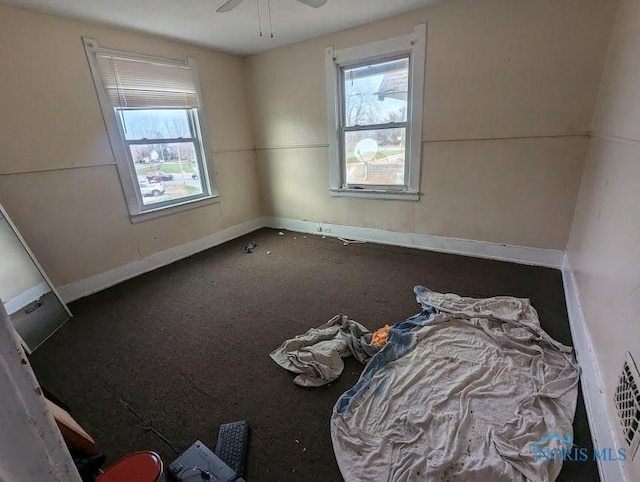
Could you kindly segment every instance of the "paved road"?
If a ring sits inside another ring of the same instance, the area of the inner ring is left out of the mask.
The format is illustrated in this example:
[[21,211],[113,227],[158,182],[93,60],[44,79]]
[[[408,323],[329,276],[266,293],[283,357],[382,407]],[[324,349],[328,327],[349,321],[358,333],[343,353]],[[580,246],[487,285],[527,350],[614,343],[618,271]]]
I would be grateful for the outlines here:
[[[184,178],[182,173],[173,174],[174,178],[170,181],[162,181],[165,186],[177,185],[181,185],[185,184],[188,186],[200,187],[200,179],[192,179],[192,173],[184,173]],[[143,175],[138,175],[138,180],[146,180],[146,177]]]

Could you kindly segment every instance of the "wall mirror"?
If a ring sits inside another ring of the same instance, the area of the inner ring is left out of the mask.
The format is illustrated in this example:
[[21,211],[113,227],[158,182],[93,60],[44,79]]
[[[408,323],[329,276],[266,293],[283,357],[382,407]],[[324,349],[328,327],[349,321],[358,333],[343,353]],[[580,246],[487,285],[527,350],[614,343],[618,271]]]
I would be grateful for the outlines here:
[[0,297],[8,314],[13,326],[20,337],[27,352],[31,353],[43,343],[70,318],[71,313],[59,296],[53,285],[2,206],[0,204]]

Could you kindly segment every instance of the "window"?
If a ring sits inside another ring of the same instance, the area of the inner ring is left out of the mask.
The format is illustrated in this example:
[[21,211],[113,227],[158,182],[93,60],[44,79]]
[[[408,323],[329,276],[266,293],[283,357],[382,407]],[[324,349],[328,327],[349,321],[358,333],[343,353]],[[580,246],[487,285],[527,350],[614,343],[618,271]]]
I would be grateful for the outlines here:
[[422,116],[426,30],[425,24],[417,26],[413,34],[337,51],[330,47],[326,49],[329,132],[330,178],[332,195],[418,200],[421,153]]
[[149,215],[170,208],[184,207],[192,203],[212,199],[215,194],[209,182],[203,120],[199,114],[201,105],[194,59],[183,62],[149,57],[101,48],[91,39],[84,39],[86,49],[126,198],[131,216]]
[[341,67],[342,110],[341,129],[342,150],[341,156],[345,161],[344,177],[346,186],[405,186],[405,176],[407,113],[409,56],[399,59],[367,64],[361,67]]

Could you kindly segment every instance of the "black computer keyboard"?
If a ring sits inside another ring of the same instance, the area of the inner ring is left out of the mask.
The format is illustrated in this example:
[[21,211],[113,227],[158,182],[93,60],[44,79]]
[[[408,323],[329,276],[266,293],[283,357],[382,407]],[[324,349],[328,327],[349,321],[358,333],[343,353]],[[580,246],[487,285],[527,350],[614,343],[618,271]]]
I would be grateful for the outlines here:
[[239,476],[243,477],[245,468],[246,456],[248,446],[249,426],[247,421],[239,421],[221,425],[215,449],[215,454],[221,459]]

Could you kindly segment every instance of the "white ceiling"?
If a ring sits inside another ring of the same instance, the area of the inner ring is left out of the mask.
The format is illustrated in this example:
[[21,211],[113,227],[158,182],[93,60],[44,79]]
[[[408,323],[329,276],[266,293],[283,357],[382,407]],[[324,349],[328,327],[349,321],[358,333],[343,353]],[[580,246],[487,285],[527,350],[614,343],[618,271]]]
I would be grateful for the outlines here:
[[[178,39],[240,54],[254,53],[344,29],[437,3],[442,0],[328,0],[323,7],[316,9],[304,5],[294,0],[245,0],[234,11],[219,14],[215,11],[225,0],[0,0],[1,3],[128,28]],[[263,38],[259,37],[257,3],[261,11]],[[270,1],[274,39],[270,37],[268,11]]]

